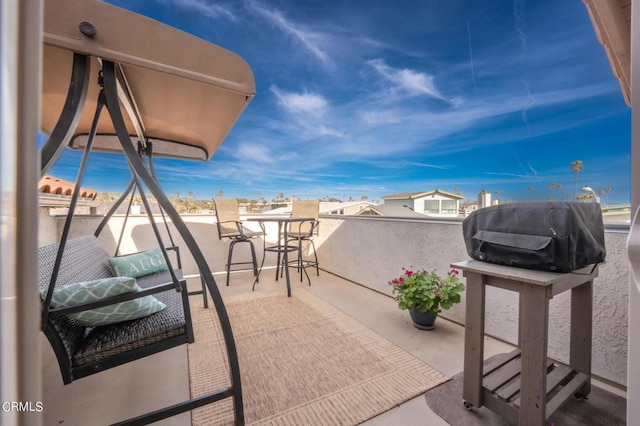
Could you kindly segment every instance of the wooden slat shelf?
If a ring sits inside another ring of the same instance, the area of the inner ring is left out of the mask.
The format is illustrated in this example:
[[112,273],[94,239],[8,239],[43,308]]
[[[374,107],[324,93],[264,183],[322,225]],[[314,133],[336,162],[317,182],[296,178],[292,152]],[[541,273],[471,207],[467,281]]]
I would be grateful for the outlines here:
[[[490,361],[483,364],[483,397],[485,404],[493,410],[512,420],[516,420],[520,409],[521,361],[521,352],[519,348],[509,353],[499,354]],[[551,359],[547,359],[546,402],[546,418],[549,419],[551,415],[589,380],[589,376],[583,373],[579,373],[564,365],[556,365]]]

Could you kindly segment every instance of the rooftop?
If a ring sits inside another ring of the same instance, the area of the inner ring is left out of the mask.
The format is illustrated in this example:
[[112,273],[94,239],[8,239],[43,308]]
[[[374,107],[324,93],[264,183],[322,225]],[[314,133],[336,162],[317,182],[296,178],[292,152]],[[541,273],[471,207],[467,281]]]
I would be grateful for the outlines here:
[[[71,196],[75,187],[75,183],[71,182],[49,175],[45,175],[39,182],[38,187],[39,192],[47,194],[67,195]],[[79,197],[95,200],[97,196],[97,191],[91,189],[81,188],[80,190]]]

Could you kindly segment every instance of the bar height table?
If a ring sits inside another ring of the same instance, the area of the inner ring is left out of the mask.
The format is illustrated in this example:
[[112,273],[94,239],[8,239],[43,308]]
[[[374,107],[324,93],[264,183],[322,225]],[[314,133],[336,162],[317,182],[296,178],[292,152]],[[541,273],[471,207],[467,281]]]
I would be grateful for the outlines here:
[[[598,274],[598,268],[593,265],[570,273],[557,273],[530,270],[472,260],[450,264],[454,268],[462,270],[467,279],[464,362],[463,401],[467,408],[485,406],[518,425],[544,425],[549,417],[573,394],[584,396],[590,394],[592,337],[592,294],[593,280]],[[519,292],[519,318],[518,349],[508,354],[497,355],[490,363],[483,363],[484,339],[485,291],[488,285]],[[571,289],[570,367],[554,364],[547,356],[549,301],[554,295]]]
[[[297,246],[288,245],[288,232],[289,224],[316,220],[313,218],[291,217],[261,217],[259,218],[249,218],[247,221],[259,222],[263,232],[263,240],[264,244],[263,257],[258,273],[253,285],[254,289],[259,278],[267,252],[273,252],[277,253],[276,275],[275,278],[277,282],[280,271],[281,257],[284,268],[285,278],[287,286],[287,296],[291,297],[291,290],[289,268],[288,257],[288,253],[299,250]],[[277,223],[278,229],[278,237],[276,245],[266,246],[266,233],[264,225],[265,222],[273,222]],[[310,280],[309,276],[303,268],[308,280]]]

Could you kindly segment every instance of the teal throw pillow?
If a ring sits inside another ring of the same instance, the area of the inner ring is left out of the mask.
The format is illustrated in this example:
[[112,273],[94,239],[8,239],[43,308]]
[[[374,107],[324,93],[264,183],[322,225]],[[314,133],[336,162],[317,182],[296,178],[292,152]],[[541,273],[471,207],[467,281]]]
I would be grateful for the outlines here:
[[[137,284],[135,278],[127,277],[111,277],[103,279],[77,283],[55,288],[53,295],[51,305],[54,308],[70,307],[122,294],[140,291],[141,289]],[[166,308],[166,305],[150,295],[144,297],[69,315],[83,325],[88,326],[99,326],[112,324],[144,317]],[[43,300],[46,296],[46,290],[42,290]]]
[[113,274],[117,276],[139,277],[162,271],[167,271],[168,267],[164,257],[160,248],[156,248],[148,251],[123,256],[113,257],[108,260]]

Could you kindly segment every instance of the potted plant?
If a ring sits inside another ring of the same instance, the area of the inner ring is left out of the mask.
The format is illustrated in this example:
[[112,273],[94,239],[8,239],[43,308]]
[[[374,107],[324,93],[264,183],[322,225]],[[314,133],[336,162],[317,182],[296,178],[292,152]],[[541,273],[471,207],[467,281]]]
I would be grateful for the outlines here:
[[392,289],[392,293],[401,310],[409,310],[414,326],[421,329],[430,330],[434,328],[434,323],[438,314],[444,309],[448,309],[461,300],[460,293],[465,290],[465,286],[458,278],[458,271],[454,269],[450,270],[443,279],[435,271],[403,269],[403,273],[400,277],[392,279],[388,282]]

